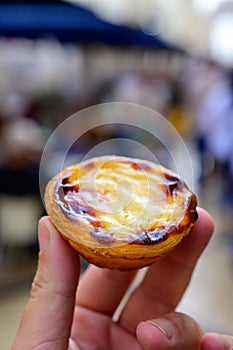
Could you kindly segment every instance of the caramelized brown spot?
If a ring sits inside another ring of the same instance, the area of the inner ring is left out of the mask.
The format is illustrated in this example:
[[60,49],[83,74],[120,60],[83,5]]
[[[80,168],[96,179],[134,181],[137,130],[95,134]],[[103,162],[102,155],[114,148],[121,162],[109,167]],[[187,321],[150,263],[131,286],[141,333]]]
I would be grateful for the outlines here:
[[166,191],[168,195],[172,195],[177,193],[177,191],[181,190],[183,189],[181,188],[186,186],[183,181],[180,180],[177,176],[169,174],[170,173],[164,173],[164,176],[166,180],[167,180],[165,184],[166,188]]
[[128,162],[133,169],[137,171],[140,170],[141,170],[141,168],[137,163],[133,162]]
[[65,176],[64,178],[63,176],[61,183],[61,187],[63,188],[64,194],[68,193],[70,191],[74,191],[78,192],[79,190],[79,185],[76,183],[74,183],[70,182],[70,178],[69,176]]
[[134,243],[142,245],[152,245],[166,239],[167,235],[167,230],[164,228],[166,227],[157,227],[159,228],[152,229],[145,231],[141,231],[136,234],[135,235],[135,239],[133,239],[131,243],[133,244]]
[[151,171],[152,169],[152,168],[149,164],[144,162],[140,162],[140,165],[139,166],[141,170],[147,171]]
[[103,223],[97,220],[91,220],[90,222],[92,226],[96,227],[97,228],[102,227],[103,229]]
[[195,195],[196,194],[192,194],[191,198],[190,199],[189,205],[187,209],[187,215],[189,215],[191,221],[193,222],[197,221],[198,217],[198,214],[196,209],[197,203],[197,199]]
[[129,164],[133,169],[137,171],[141,171],[143,170],[147,171],[151,170],[151,167],[149,166],[150,165],[143,162],[141,162],[137,163],[132,161],[124,161],[125,164]]
[[76,219],[80,218],[80,216],[85,217],[89,220],[94,217],[95,217],[95,213],[94,209],[89,206],[84,199],[84,196],[82,195],[82,191],[79,191],[79,185],[76,183],[70,183],[69,181],[70,174],[66,174],[62,179],[58,181],[55,190],[55,197],[56,201],[59,205],[63,211],[69,218]]
[[87,170],[91,170],[94,169],[96,164],[95,161],[91,160],[89,161],[86,162],[88,163],[81,163],[81,167],[79,168],[83,169],[82,168]]

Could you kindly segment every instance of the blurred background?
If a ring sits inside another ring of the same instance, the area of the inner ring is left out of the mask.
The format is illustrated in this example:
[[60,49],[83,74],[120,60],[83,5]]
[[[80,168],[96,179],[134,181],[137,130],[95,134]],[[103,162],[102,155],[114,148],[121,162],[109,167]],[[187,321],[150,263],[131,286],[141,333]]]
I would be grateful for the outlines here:
[[[0,316],[0,338],[1,350],[9,349],[13,341],[36,268],[38,250],[37,239],[37,220],[45,213],[39,191],[39,168],[41,156],[47,140],[53,131],[72,114],[99,103],[120,101],[140,104],[157,111],[173,124],[184,140],[190,152],[194,173],[194,189],[197,194],[199,203],[213,215],[216,227],[214,237],[198,264],[191,284],[179,308],[197,318],[206,331],[233,333],[233,230],[232,226],[233,204],[233,1],[215,0],[143,0],[119,0],[47,1],[39,2],[34,1],[1,1],[0,6]],[[141,133],[123,125],[97,127],[85,133],[72,148],[70,157],[77,160],[98,144],[113,137],[130,138],[148,147],[166,165],[170,164],[161,146],[147,133]],[[47,179],[55,172],[55,164],[73,130],[66,130],[55,147],[47,166]],[[123,144],[119,143],[119,153],[127,155]],[[85,117],[80,125],[75,125],[77,129],[85,125]],[[173,150],[179,154],[182,161],[182,150]],[[134,148],[131,153],[138,154]]]

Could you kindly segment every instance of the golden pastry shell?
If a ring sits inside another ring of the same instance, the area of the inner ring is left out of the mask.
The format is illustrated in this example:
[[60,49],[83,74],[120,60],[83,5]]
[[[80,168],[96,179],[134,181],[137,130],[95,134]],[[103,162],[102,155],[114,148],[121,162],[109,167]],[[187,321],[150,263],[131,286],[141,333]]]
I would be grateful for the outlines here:
[[[161,166],[146,160],[125,157],[111,156],[105,156],[89,159],[66,168],[50,180],[45,190],[45,204],[48,215],[60,233],[88,262],[100,267],[121,270],[129,270],[141,268],[150,265],[173,249],[189,232],[197,218],[196,206],[197,202],[196,197],[186,185],[174,172]],[[115,195],[118,188],[113,188],[120,180],[135,184],[135,203],[131,200],[130,204],[116,212],[102,213],[102,209],[98,212],[98,203],[93,207],[87,196],[83,205],[83,199],[90,191],[88,181],[89,173],[93,174],[91,181],[101,178],[100,186],[94,187],[95,191],[101,191],[101,198],[104,202],[106,195]],[[140,220],[140,226],[137,219],[132,225],[126,219],[126,225],[115,228],[113,223],[125,218],[124,212],[135,211],[140,207],[140,200],[148,195],[147,202],[152,202],[159,192],[164,199],[160,203],[154,203],[158,212],[157,204],[161,206],[157,220],[153,219],[153,203],[144,206],[138,216]],[[80,179],[85,179],[80,192]],[[137,203],[137,194],[140,198],[140,190],[143,194]],[[150,195],[145,191],[152,188]],[[73,205],[72,210],[69,210],[69,203]],[[109,177],[113,183],[107,184]],[[59,198],[59,191],[64,193]],[[66,203],[66,195],[70,201]],[[154,228],[150,227],[151,221]],[[78,212],[81,206],[82,212]],[[82,209],[85,203],[85,210]],[[126,234],[121,232],[125,230]],[[75,209],[78,213],[76,216]]]

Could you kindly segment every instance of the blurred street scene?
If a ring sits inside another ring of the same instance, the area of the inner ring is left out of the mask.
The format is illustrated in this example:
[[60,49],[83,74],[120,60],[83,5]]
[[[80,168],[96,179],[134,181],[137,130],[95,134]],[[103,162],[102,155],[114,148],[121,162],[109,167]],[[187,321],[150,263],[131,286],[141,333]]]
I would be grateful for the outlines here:
[[[14,338],[36,268],[38,251],[37,236],[37,221],[45,213],[39,183],[41,157],[47,141],[57,127],[66,121],[68,117],[80,111],[80,118],[68,127],[61,128],[58,137],[50,148],[51,154],[42,170],[42,175],[45,182],[55,174],[65,152],[67,164],[78,161],[87,155],[109,152],[141,158],[144,154],[138,145],[143,145],[162,165],[171,166],[171,155],[154,135],[133,125],[122,123],[111,123],[111,117],[105,116],[105,124],[90,128],[88,123],[96,110],[87,108],[103,103],[120,102],[142,105],[161,114],[180,134],[190,154],[193,174],[192,186],[198,197],[199,204],[211,213],[215,222],[215,235],[200,261],[194,275],[193,281],[180,306],[181,310],[197,318],[205,330],[227,333],[233,333],[233,226],[233,64],[233,1],[205,1],[206,5],[197,0],[177,0],[175,9],[172,1],[148,0],[134,6],[118,1],[110,1],[85,1],[86,8],[82,8],[84,1],[61,2],[57,1],[43,2],[43,11],[36,13],[42,27],[36,28],[28,18],[33,15],[29,2],[16,2],[0,4],[0,316],[0,350],[8,350]],[[186,170],[183,150],[174,146],[168,135],[167,142],[181,165],[183,174]],[[21,10],[24,15],[29,10],[30,16],[20,16],[26,20],[17,24],[17,14],[13,23],[5,19]],[[48,29],[45,11],[47,5],[48,17],[55,6],[57,13],[52,24]],[[112,138],[117,140],[113,148],[97,148]],[[65,6],[66,21],[58,14],[59,6]],[[119,113],[116,103],[112,114]],[[146,128],[146,114],[141,116]],[[124,143],[126,139],[133,140],[129,145]]]

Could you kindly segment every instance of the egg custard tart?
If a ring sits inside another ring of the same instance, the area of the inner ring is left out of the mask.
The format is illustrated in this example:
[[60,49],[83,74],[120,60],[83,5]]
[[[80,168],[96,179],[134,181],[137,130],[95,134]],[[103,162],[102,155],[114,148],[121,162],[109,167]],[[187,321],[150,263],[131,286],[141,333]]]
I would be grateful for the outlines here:
[[47,213],[60,233],[87,261],[100,267],[121,270],[130,270],[147,266],[151,264],[166,254],[173,248],[187,235],[197,219],[196,207],[197,203],[196,197],[183,181],[173,172],[162,166],[146,160],[116,156],[103,156],[85,160],[78,164],[72,165],[66,168],[48,183],[45,193],[45,202]]

